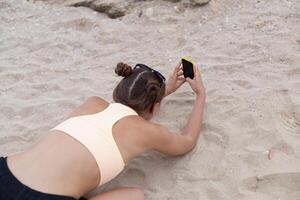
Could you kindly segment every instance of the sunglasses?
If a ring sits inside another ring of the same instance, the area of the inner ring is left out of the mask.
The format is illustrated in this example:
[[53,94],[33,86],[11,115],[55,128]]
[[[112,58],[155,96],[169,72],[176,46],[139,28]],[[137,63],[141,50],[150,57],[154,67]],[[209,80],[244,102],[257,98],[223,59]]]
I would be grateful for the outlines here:
[[159,72],[151,68],[146,65],[142,64],[136,64],[134,68],[132,69],[137,69],[139,68],[151,71],[153,73],[156,75],[160,82],[160,88],[165,81],[167,79]]

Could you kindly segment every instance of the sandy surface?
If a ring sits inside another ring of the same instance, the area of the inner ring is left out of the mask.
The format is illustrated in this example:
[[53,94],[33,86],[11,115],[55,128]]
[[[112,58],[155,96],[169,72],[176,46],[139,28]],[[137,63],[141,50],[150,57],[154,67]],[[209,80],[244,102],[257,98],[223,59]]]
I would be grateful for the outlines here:
[[[184,199],[199,200],[239,199],[246,200],[300,200],[300,1],[294,0],[213,0],[206,6],[197,8],[187,8],[180,4],[158,1],[142,2],[122,18],[113,19],[85,8],[51,6],[40,3],[33,4],[20,1],[0,0],[0,156],[7,155],[26,149],[39,140],[47,131],[65,118],[68,113],[88,96],[95,95],[111,100],[111,91],[120,79],[113,74],[114,65],[121,60],[133,64],[140,62],[149,64],[167,75],[181,56],[189,56],[200,64],[207,91],[207,100],[204,125],[197,147],[188,155],[178,158],[170,158],[156,153],[150,152],[134,160],[118,178],[102,187],[99,191],[121,186],[138,186],[144,189],[148,199],[158,199],[179,200]],[[194,97],[189,87],[186,85],[177,92],[164,100],[161,113],[154,119],[177,131],[182,128],[192,107]]]

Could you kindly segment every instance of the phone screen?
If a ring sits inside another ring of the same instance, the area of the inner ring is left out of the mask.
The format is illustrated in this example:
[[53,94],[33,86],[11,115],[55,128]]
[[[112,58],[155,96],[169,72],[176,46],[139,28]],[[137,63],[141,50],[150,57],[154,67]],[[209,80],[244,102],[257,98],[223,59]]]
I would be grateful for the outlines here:
[[183,74],[186,79],[188,77],[192,79],[194,78],[194,74],[193,63],[192,63],[189,61],[183,58],[182,58]]

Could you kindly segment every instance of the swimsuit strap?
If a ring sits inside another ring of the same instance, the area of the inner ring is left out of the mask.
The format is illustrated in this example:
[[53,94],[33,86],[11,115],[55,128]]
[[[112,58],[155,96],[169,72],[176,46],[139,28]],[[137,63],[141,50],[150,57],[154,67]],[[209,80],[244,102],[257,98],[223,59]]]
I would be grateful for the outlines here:
[[112,128],[116,122],[120,120],[121,118],[132,115],[138,115],[137,112],[128,106],[124,105],[120,103],[111,103],[104,111],[99,113],[99,114],[107,116],[107,117],[105,120],[107,124],[108,122],[107,126],[110,127],[110,132],[112,132]]

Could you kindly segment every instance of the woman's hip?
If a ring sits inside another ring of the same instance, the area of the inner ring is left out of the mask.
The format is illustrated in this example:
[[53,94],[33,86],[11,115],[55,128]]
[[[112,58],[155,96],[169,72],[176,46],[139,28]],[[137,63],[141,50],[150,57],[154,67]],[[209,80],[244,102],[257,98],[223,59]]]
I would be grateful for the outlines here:
[[66,196],[51,194],[41,192],[30,188],[19,181],[12,173],[9,168],[7,164],[7,158],[5,157],[6,158],[1,157],[0,160],[0,200],[75,200],[75,198]]

